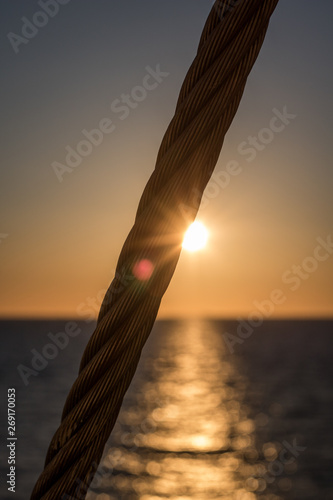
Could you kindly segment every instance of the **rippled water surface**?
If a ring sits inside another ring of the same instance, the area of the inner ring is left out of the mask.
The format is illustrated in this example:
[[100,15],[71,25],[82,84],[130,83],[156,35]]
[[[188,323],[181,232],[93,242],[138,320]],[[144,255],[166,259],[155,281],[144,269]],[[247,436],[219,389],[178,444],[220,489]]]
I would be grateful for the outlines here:
[[[156,500],[223,499],[246,500],[333,499],[333,444],[332,419],[333,415],[332,322],[271,321],[258,328],[246,339],[237,335],[238,322],[220,321],[161,321],[156,324],[143,353],[137,373],[127,394],[117,423],[106,447],[103,459],[87,496],[88,500]],[[26,388],[17,374],[17,363],[29,363],[30,348],[39,349],[46,343],[48,331],[61,331],[63,323],[22,323],[19,335],[17,323],[2,324],[2,329],[12,329],[11,342],[7,346],[7,355],[3,354],[3,387],[14,381],[18,388],[19,440],[20,444],[17,500],[28,498],[26,491],[30,491],[42,465],[49,440],[58,423],[64,400],[75,375],[84,346],[92,329],[82,324],[83,335],[72,339],[68,347],[35,378],[31,377]],[[238,337],[230,350],[226,340]],[[9,353],[16,337],[16,352]]]

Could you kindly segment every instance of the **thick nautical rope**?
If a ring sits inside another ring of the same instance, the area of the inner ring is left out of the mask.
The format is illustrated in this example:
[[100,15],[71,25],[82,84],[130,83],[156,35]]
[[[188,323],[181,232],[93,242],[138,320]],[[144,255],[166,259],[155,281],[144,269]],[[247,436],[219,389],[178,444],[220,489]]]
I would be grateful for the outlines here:
[[[36,483],[30,500],[44,500],[74,498],[84,498],[119,412],[123,398],[135,372],[141,352],[153,326],[162,297],[173,275],[181,250],[181,244],[185,230],[194,219],[199,208],[201,196],[217,162],[224,138],[238,107],[248,75],[257,57],[264,39],[270,18],[279,0],[224,0],[215,2],[204,27],[196,56],[186,76],[181,89],[174,116],[164,136],[158,154],[155,168],[142,194],[134,224],[120,253],[115,276],[103,300],[95,330],[83,354],[78,376],[66,400],[61,423],[49,446],[44,469]],[[143,271],[142,280],[138,269]]]

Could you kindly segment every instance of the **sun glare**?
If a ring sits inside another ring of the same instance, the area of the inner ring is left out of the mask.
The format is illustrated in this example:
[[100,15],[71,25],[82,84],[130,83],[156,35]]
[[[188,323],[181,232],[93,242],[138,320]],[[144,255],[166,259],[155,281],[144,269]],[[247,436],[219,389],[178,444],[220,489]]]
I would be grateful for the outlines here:
[[206,245],[208,237],[208,232],[206,228],[201,222],[195,221],[190,225],[185,234],[182,246],[185,249],[191,252],[194,252],[203,249]]

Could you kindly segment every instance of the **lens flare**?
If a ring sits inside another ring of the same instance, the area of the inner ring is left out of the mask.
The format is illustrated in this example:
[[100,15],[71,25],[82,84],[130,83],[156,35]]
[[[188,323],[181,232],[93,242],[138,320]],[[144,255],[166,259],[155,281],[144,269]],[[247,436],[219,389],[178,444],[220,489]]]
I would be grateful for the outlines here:
[[132,271],[134,276],[139,280],[141,281],[145,281],[149,280],[153,272],[154,268],[154,266],[150,260],[146,259],[142,259],[134,264]]
[[195,221],[189,227],[185,234],[182,246],[185,249],[191,252],[194,252],[203,249],[206,245],[208,238],[208,232],[205,226],[201,222]]

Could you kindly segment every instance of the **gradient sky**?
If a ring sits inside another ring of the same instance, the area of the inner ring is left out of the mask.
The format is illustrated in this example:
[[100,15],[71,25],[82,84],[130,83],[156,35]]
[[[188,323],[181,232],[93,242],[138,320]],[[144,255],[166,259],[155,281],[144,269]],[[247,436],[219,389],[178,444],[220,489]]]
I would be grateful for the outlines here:
[[[41,9],[36,1],[16,0],[1,3],[2,107],[2,139],[0,246],[1,285],[0,315],[5,316],[72,316],[95,312],[112,277],[123,241],[132,225],[140,195],[153,169],[158,148],[174,110],[181,83],[195,55],[201,31],[212,4],[209,0],[146,1],[71,0],[25,43],[14,44],[7,36],[9,32],[22,36],[23,16],[30,20]],[[209,184],[198,218],[206,224],[211,234],[206,250],[193,254],[183,252],[176,272],[162,303],[160,316],[247,316],[265,304],[268,316],[333,316],[333,256],[317,241],[328,241],[333,232],[332,187],[332,89],[333,3],[329,0],[281,0],[272,18],[263,48],[250,76],[239,110],[227,136],[215,172],[222,178],[230,161],[238,162],[239,174],[231,177],[228,186],[220,186],[214,181]],[[75,148],[84,137],[81,131],[95,129],[104,117],[112,120],[114,128],[71,173],[65,173],[60,183],[52,167],[53,162],[65,163],[66,145]],[[142,83],[148,67],[158,66],[169,75],[126,116],[110,108],[113,102]],[[272,137],[262,131],[284,107],[294,118]],[[249,138],[259,134],[267,143],[249,152]],[[280,289],[281,302],[270,307],[268,301],[274,289]]]

